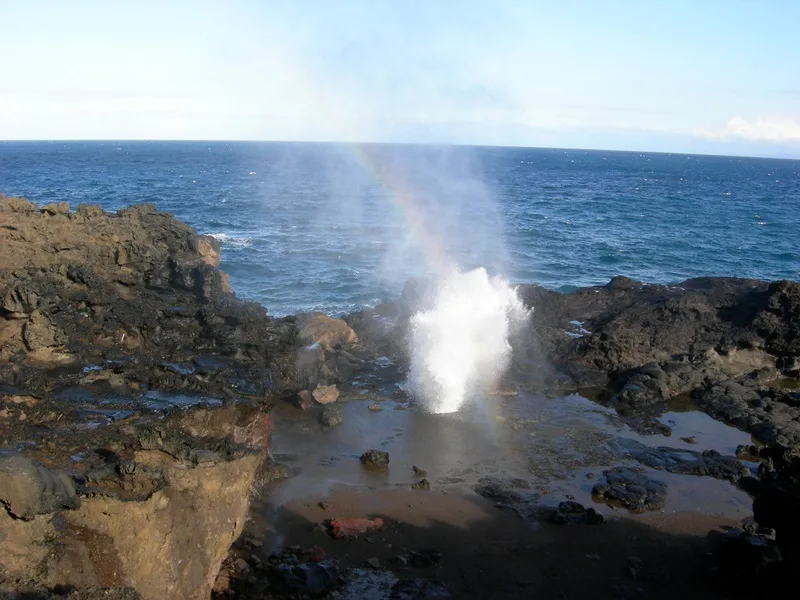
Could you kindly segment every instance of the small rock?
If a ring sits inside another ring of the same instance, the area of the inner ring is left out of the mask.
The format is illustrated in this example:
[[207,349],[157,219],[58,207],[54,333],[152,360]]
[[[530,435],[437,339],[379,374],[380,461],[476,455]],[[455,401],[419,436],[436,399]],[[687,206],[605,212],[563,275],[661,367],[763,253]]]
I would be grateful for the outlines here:
[[301,410],[309,410],[313,404],[312,399],[312,393],[308,390],[304,390],[299,392],[295,398],[294,401],[295,406]]
[[279,571],[283,578],[284,584],[296,594],[307,594],[316,597],[320,595],[328,588],[335,583],[339,575],[338,570],[332,563],[326,561],[318,563],[307,563],[292,565],[280,565]]
[[681,437],[680,439],[684,442],[690,444],[696,444],[697,442],[696,437],[694,436],[687,436],[685,437]]
[[607,482],[596,484],[593,489],[593,494],[602,498],[613,505],[615,503],[621,504],[633,512],[641,512],[663,508],[667,493],[667,487],[664,482],[650,479],[640,468],[616,467],[604,472]]
[[248,563],[254,568],[259,568],[262,563],[261,559],[256,555],[254,554],[247,558]]
[[317,504],[322,510],[326,510],[330,507],[330,503],[324,500],[317,503]]
[[380,404],[376,403],[371,403],[367,408],[371,411],[378,412],[383,410],[383,408]]
[[415,465],[411,467],[413,471],[416,476],[419,477],[423,478],[427,477],[427,471]]
[[605,523],[605,517],[594,508],[587,508],[576,502],[569,501],[565,502],[561,502],[550,519],[555,523],[562,524],[584,524],[595,525]]
[[235,559],[233,564],[236,571],[238,573],[245,575],[250,572],[250,567],[244,559],[240,557],[240,558]]
[[366,518],[342,518],[340,519],[330,519],[326,524],[332,537],[339,539],[351,538],[366,534],[368,532],[377,530],[383,527],[384,523],[383,519],[379,518],[372,519]]
[[22,456],[10,456],[0,458],[0,505],[12,515],[22,520],[32,520],[36,515],[52,513],[62,508],[75,509],[80,507],[80,500],[76,493],[72,479],[64,473],[50,470]]
[[340,425],[343,421],[343,412],[340,406],[336,405],[325,406],[320,416],[320,420],[322,424],[331,427]]
[[421,490],[430,490],[431,486],[430,487],[430,482],[426,479],[423,478],[417,482],[412,485],[412,489]]
[[441,554],[438,550],[432,549],[418,552],[410,552],[410,565],[416,568],[428,568],[439,562],[441,558]]
[[339,396],[339,392],[336,385],[318,385],[314,390],[312,394],[313,397],[316,402],[324,405],[336,402]]
[[385,451],[374,449],[369,449],[361,455],[360,460],[364,465],[375,467],[385,467],[390,463],[389,453]]
[[371,568],[375,569],[379,569],[381,567],[379,559],[377,557],[374,557],[370,558],[365,561],[367,565]]

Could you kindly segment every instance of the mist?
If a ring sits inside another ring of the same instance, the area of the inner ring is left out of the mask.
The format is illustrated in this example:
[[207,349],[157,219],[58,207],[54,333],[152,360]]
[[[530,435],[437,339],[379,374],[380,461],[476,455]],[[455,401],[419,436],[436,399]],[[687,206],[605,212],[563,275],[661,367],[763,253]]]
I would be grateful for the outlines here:
[[507,280],[512,276],[504,232],[505,215],[495,199],[472,148],[462,147],[370,144],[326,146],[326,175],[330,194],[308,226],[323,240],[334,233],[342,242],[336,250],[344,268],[360,270],[356,275],[363,289],[375,295],[367,303],[397,296],[408,279],[424,277],[434,282],[430,302],[412,316],[408,344],[411,367],[408,380],[412,393],[427,410],[436,413],[455,412],[470,398],[493,387],[508,365],[511,352],[509,337],[525,318],[525,309]]

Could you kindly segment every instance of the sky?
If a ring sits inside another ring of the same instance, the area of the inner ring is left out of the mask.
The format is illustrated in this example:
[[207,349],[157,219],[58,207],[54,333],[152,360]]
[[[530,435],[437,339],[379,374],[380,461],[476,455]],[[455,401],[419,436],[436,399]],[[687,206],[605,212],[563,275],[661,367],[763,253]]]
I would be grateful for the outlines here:
[[491,0],[232,0],[208,2],[204,0],[0,0],[2,51],[0,62],[0,139],[148,139],[369,141],[533,146],[800,157],[800,2],[793,0]]

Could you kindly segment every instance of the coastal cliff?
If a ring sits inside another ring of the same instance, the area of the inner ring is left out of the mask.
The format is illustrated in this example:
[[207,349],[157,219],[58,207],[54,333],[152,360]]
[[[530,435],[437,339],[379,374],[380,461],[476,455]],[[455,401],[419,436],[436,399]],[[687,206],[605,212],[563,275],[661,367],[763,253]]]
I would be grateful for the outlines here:
[[219,268],[219,246],[213,238],[195,235],[191,228],[145,204],[109,214],[92,205],[70,211],[66,204],[39,206],[18,198],[0,198],[0,411],[0,549],[0,587],[8,593],[114,587],[126,598],[132,588],[142,598],[207,598],[230,545],[240,534],[256,482],[269,477],[270,408],[275,395],[296,385],[296,329],[292,319],[271,319],[262,307],[236,300]]
[[[101,588],[108,598],[209,598],[230,547],[241,535],[253,491],[286,472],[270,459],[271,408],[286,399],[305,411],[336,402],[339,391],[360,374],[382,377],[384,360],[392,361],[401,377],[408,363],[409,318],[429,301],[425,282],[410,282],[400,299],[337,320],[318,313],[273,319],[262,306],[237,299],[219,266],[220,244],[145,203],[109,213],[96,206],[37,205],[22,199],[0,197],[0,474],[0,591],[15,597],[56,597]],[[612,408],[635,432],[668,434],[669,427],[657,419],[675,399],[690,400],[710,415],[751,433],[761,445],[740,450],[762,465],[737,483],[753,495],[757,523],[774,531],[786,566],[799,558],[800,522],[796,508],[800,462],[800,284],[723,278],[692,279],[676,285],[647,285],[618,276],[608,284],[563,294],[532,285],[519,285],[518,294],[532,313],[512,339],[513,363],[502,385],[553,395],[580,392]]]

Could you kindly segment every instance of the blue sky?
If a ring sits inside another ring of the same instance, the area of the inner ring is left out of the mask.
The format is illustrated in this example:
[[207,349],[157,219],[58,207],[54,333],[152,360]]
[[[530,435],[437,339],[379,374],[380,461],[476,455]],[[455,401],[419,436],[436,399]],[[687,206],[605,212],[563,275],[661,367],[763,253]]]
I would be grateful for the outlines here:
[[0,139],[220,139],[384,141],[577,147],[800,157],[800,2],[793,0],[584,0],[518,1],[274,0],[188,1],[0,0],[3,56],[0,62]]

